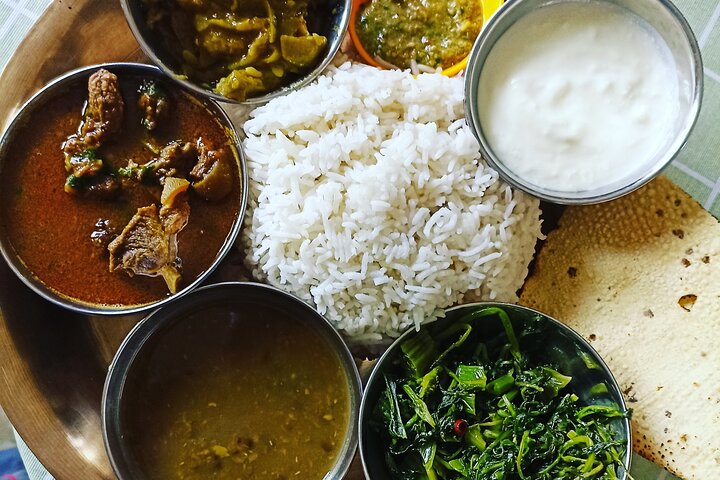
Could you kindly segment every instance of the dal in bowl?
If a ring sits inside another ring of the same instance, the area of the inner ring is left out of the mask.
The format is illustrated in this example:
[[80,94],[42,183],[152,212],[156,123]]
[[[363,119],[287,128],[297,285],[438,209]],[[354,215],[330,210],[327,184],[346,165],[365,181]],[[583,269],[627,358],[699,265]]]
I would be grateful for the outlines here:
[[124,342],[111,365],[103,397],[103,423],[107,450],[116,473],[120,479],[259,479],[268,478],[341,479],[353,458],[356,446],[357,407],[360,399],[360,379],[352,357],[335,329],[306,304],[271,287],[258,284],[227,283],[205,287],[156,312],[137,325]]

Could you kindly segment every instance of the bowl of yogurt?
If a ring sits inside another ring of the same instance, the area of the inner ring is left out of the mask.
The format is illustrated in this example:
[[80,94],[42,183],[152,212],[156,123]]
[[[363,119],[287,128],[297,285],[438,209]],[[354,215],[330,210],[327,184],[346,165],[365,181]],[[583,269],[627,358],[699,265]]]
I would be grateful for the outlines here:
[[466,118],[479,141],[482,155],[511,184],[544,200],[564,204],[586,204],[603,202],[629,193],[651,180],[675,157],[685,144],[699,114],[703,87],[703,70],[699,47],[690,27],[676,7],[668,0],[513,0],[505,4],[489,22],[475,43],[469,59],[465,83]]

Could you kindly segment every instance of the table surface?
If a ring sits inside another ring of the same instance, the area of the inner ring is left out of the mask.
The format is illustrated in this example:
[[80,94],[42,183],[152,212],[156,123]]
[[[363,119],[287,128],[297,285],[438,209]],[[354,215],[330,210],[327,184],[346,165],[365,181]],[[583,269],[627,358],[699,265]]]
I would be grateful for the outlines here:
[[[684,149],[665,171],[668,176],[691,195],[716,217],[720,217],[720,160],[717,155],[720,150],[720,0],[675,0],[675,3],[685,16],[695,33],[703,55],[705,84],[703,104],[698,122]],[[0,0],[0,65],[4,66],[21,41],[48,4],[54,0]],[[632,470],[635,480],[667,480],[676,478],[636,455]],[[46,480],[51,478],[19,438],[19,447],[27,466],[31,480]]]

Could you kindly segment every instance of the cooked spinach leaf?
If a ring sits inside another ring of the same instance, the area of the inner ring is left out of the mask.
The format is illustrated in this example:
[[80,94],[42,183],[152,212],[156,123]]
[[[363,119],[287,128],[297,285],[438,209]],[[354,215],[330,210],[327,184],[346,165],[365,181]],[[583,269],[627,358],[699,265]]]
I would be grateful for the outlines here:
[[[572,378],[563,374],[553,365],[532,365],[520,348],[521,339],[539,332],[538,322],[527,322],[517,336],[508,315],[503,309],[492,307],[478,309],[462,317],[446,329],[429,335],[425,328],[401,344],[402,360],[395,374],[386,374],[384,392],[375,411],[374,425],[383,440],[387,442],[386,463],[393,477],[398,479],[447,480],[526,480],[617,479],[624,452],[624,441],[619,439],[611,425],[612,418],[628,416],[615,405],[583,405],[572,391]],[[505,338],[496,344],[482,343],[473,335],[475,320],[491,316],[498,317],[503,327]]]

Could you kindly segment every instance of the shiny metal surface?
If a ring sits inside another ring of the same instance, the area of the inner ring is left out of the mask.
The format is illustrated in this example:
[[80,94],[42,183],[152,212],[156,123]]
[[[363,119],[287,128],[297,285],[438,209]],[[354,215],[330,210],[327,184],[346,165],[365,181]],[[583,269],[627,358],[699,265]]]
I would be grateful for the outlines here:
[[[138,317],[116,317],[109,326],[106,318],[88,317],[61,308],[39,297],[14,275],[4,261],[0,260],[0,307],[5,326],[0,333],[0,347],[3,361],[0,367],[0,390],[6,392],[2,399],[3,407],[22,436],[32,445],[40,459],[46,463],[60,480],[73,478],[114,479],[102,445],[99,408],[107,363],[106,352],[115,349],[131,326],[137,321]],[[42,435],[44,447],[40,449],[38,443],[31,441],[37,435]],[[100,338],[94,335],[99,328],[109,327]]]
[[290,84],[261,96],[249,98],[244,101],[235,100],[216,93],[194,82],[180,76],[179,65],[176,65],[172,55],[163,48],[159,41],[148,27],[141,10],[142,0],[119,0],[128,24],[136,39],[147,56],[171,78],[188,88],[200,94],[219,101],[249,105],[258,105],[302,87],[308,84],[318,76],[330,63],[339,49],[349,24],[352,0],[310,0],[310,10],[316,12],[320,15],[328,15],[327,19],[311,30],[327,37],[328,41],[327,47],[322,60],[314,69]]
[[[530,308],[518,305],[498,302],[480,302],[456,306],[446,310],[446,317],[421,328],[433,328],[433,325],[447,325],[466,312],[481,307],[500,307],[507,311],[511,318],[523,321],[539,315],[542,320],[548,324],[549,331],[544,332],[547,343],[546,349],[554,355],[552,363],[557,363],[561,371],[572,376],[577,381],[582,381],[584,377],[590,381],[584,384],[588,389],[597,383],[605,383],[608,389],[607,397],[599,400],[616,403],[623,412],[628,410],[620,387],[605,362],[589,343],[579,334],[554,318]],[[392,480],[385,465],[384,452],[376,433],[369,428],[368,421],[378,400],[384,389],[384,373],[400,353],[400,346],[407,337],[414,334],[415,330],[411,328],[397,339],[378,360],[367,382],[360,407],[359,432],[359,450],[365,477],[374,480]],[[625,441],[624,465],[629,471],[632,457],[632,434],[629,418],[616,419],[616,428],[620,429]],[[589,370],[584,361],[578,362],[579,368],[572,361],[578,359],[580,352],[587,354],[597,365],[597,369]],[[490,337],[501,333],[502,329],[498,321],[495,325],[489,325],[485,331]],[[620,471],[619,480],[626,480],[630,478],[626,471]],[[583,392],[576,392],[583,402]]]
[[[338,458],[332,470],[325,476],[325,480],[339,480],[344,477],[354,457],[357,445],[357,428],[361,395],[361,380],[351,352],[341,337],[331,324],[311,307],[295,297],[268,285],[253,283],[227,282],[200,288],[181,299],[153,313],[136,325],[121,345],[110,366],[103,393],[101,413],[105,446],[115,473],[122,480],[138,480],[146,478],[141,469],[134,460],[123,439],[124,435],[122,412],[125,382],[143,348],[156,334],[164,332],[178,324],[188,312],[207,306],[227,303],[228,309],[257,304],[268,305],[288,313],[323,336],[337,354],[346,375],[350,404],[348,427]],[[231,328],[231,321],[226,327]]]
[[[148,304],[127,306],[89,304],[66,296],[48,287],[29,270],[15,252],[3,227],[2,219],[0,219],[0,252],[10,267],[21,280],[43,298],[69,310],[90,315],[129,315],[147,311],[173,301],[191,291],[209,276],[233,246],[242,226],[248,192],[248,181],[244,155],[237,131],[225,112],[213,101],[188,92],[195,99],[203,104],[221,123],[232,134],[238,155],[241,189],[241,194],[238,200],[238,215],[224,243],[210,267],[193,281],[176,294]],[[87,82],[87,78],[99,68],[105,68],[120,75],[143,75],[156,78],[164,79],[161,70],[154,66],[136,63],[106,63],[79,68],[66,73],[52,80],[25,103],[14,118],[0,140],[0,176],[3,170],[6,159],[12,155],[11,146],[16,133],[36,112],[41,111],[45,104],[65,89]]]
[[[56,480],[113,480],[117,478],[113,472],[104,448],[100,416],[101,396],[108,366],[124,337],[140,319],[139,315],[107,317],[83,315],[60,307],[38,296],[13,273],[4,260],[0,257],[0,404],[23,439],[42,464]],[[0,77],[0,117],[4,128],[23,104],[38,90],[63,72],[86,65],[118,61],[147,61],[127,25],[119,3],[94,0],[64,0],[50,4],[11,59]],[[231,251],[205,283],[210,283],[239,278],[242,262],[237,251]],[[364,478],[357,458],[345,478],[355,480]]]
[[682,105],[673,140],[664,151],[657,155],[652,165],[623,182],[586,191],[572,192],[560,192],[533,185],[511,171],[495,153],[486,138],[480,121],[477,94],[480,77],[486,60],[495,43],[517,20],[537,9],[560,3],[575,2],[580,0],[513,0],[504,4],[485,26],[476,41],[469,57],[465,80],[465,108],[467,121],[479,142],[482,155],[495,170],[510,184],[543,200],[561,204],[590,204],[604,202],[627,194],[641,187],[658,175],[675,157],[684,146],[697,118],[702,100],[704,74],[700,50],[691,28],[681,13],[670,0],[592,0],[616,4],[646,20],[662,36],[669,46],[677,66],[689,80],[690,97],[687,105]]
[[[12,272],[4,260],[0,257],[0,404],[23,439],[56,480],[111,480],[115,479],[103,448],[99,409],[103,381],[110,358],[106,359],[106,352],[115,349],[136,320],[131,317],[97,318],[73,313],[39,297]],[[108,8],[107,4],[93,0],[65,0],[50,4],[11,59],[0,77],[0,117],[4,129],[20,106],[40,88],[57,76],[79,66],[122,60],[133,61],[141,59],[142,54],[125,24],[120,8]],[[91,38],[102,38],[103,42],[92,42]]]

